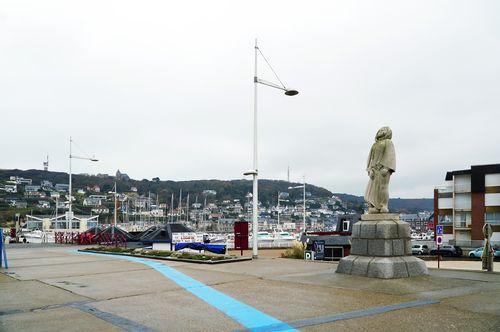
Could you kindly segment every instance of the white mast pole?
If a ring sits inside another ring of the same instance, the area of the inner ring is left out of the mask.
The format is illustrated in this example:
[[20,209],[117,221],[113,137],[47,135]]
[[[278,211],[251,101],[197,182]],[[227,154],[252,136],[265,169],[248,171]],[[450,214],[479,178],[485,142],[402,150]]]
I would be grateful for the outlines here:
[[257,119],[258,121],[257,112],[257,54],[258,48],[257,43],[257,39],[255,39],[255,45],[254,52],[255,50],[254,61],[255,66],[254,79],[254,130],[253,155],[253,207],[252,205],[253,211],[253,223],[252,221],[253,229],[253,254],[253,258],[258,258],[258,192],[258,175],[257,142],[258,144],[257,135]]
[[70,147],[69,162],[69,191],[68,195],[69,199],[69,206],[68,215],[69,221],[68,225],[70,230],[72,230],[72,222],[73,218],[72,211],[72,139],[70,135],[69,149]]

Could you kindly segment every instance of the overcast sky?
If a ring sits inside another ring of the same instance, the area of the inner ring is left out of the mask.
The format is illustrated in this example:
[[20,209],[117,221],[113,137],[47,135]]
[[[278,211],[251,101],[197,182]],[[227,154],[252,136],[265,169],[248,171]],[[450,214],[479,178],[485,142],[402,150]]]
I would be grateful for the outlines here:
[[[364,170],[368,152],[379,127],[386,125],[392,127],[397,156],[397,170],[392,178],[391,197],[431,197],[433,188],[443,182],[445,171],[466,168],[472,164],[500,163],[500,4],[496,1],[208,1],[42,1],[0,0],[0,108],[2,129],[0,168],[40,169],[46,154],[50,155],[50,170],[68,171],[68,142],[70,134],[82,151],[75,149],[78,154],[95,154],[100,162],[74,161],[75,173],[113,173],[118,169],[136,179],[159,177],[163,180],[216,179],[237,179],[252,166],[253,86],[253,42],[258,37],[260,47],[286,85],[299,90],[299,96],[287,97],[278,90],[259,86],[259,170],[262,178],[285,179],[287,166],[291,167],[291,180],[300,180],[305,173],[307,182],[335,191],[362,195],[368,178]],[[272,81],[273,75],[259,58],[259,76]]]

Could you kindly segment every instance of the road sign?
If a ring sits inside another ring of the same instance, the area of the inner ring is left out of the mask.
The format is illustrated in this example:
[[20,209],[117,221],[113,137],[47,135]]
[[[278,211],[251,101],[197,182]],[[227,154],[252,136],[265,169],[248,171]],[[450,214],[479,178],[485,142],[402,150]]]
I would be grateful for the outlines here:
[[314,251],[305,251],[304,259],[307,260],[313,260],[315,259],[314,255]]
[[436,228],[436,235],[441,236],[443,235],[443,225],[437,225]]
[[436,243],[437,245],[441,245],[442,243],[442,235],[438,235],[437,237],[436,235]]

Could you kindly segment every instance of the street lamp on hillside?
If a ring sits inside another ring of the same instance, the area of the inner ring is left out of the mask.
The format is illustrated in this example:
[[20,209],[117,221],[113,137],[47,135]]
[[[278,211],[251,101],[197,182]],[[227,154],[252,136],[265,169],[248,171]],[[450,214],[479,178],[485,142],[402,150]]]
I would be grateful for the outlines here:
[[72,147],[73,141],[71,136],[70,139],[70,144],[69,149],[70,147],[69,160],[69,191],[68,195],[69,199],[69,206],[67,218],[66,218],[69,223],[68,225],[70,230],[72,230],[73,213],[72,210],[72,159],[88,160],[89,161],[96,162],[99,160],[94,157],[85,157],[74,155],[72,153]]
[[[253,256],[254,259],[258,258],[258,179],[258,169],[257,146],[257,90],[258,84],[264,85],[284,91],[286,96],[293,96],[298,94],[297,90],[290,89],[286,88],[274,70],[257,45],[257,39],[255,40],[254,55],[254,80],[253,78],[254,86],[254,117],[253,140],[253,169],[244,173],[244,175],[251,175],[253,178],[253,193],[252,216]],[[273,83],[259,78],[257,74],[258,54],[260,54],[274,74],[280,84]]]
[[303,181],[303,185],[298,186],[288,187],[289,190],[294,189],[298,189],[302,188],[303,190],[303,228],[302,233],[305,233],[306,229],[306,188],[305,177],[304,175]]

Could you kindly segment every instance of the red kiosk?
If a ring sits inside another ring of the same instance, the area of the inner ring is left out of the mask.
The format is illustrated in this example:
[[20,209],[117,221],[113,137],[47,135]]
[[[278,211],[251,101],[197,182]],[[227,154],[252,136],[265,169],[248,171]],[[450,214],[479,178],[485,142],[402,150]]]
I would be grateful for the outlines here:
[[234,223],[234,248],[236,249],[240,249],[241,251],[241,255],[243,255],[243,250],[247,250],[248,248],[249,227],[248,222],[244,221],[238,221]]

